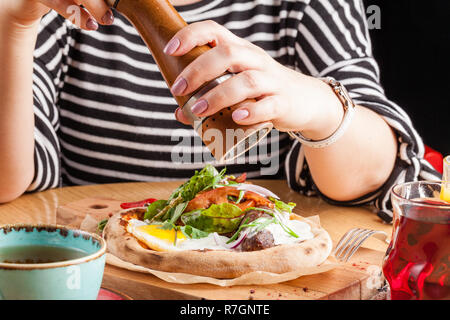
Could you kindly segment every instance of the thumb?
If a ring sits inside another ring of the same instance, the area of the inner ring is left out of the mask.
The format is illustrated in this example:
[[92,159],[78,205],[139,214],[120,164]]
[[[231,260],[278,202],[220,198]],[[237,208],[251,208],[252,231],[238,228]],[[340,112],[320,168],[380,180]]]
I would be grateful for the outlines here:
[[178,107],[175,112],[175,117],[177,120],[178,121],[186,125],[191,125],[191,123],[184,114],[180,107]]

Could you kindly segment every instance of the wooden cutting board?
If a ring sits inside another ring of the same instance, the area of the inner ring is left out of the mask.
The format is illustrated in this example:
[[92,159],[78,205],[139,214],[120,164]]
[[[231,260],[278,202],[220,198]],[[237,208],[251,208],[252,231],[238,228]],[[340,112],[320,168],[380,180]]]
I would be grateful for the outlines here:
[[[103,282],[103,286],[123,292],[134,299],[221,299],[225,300],[240,299],[294,299],[298,300],[309,299],[369,299],[376,295],[384,281],[380,268],[384,252],[364,248],[360,248],[351,261],[325,273],[306,276],[287,282],[270,285],[259,285],[224,287],[207,284],[191,284],[187,285],[168,283],[152,275],[135,272],[108,265],[106,267]],[[57,223],[77,227],[83,222],[87,214],[97,221],[101,220],[120,210],[120,205],[123,201],[103,198],[89,198],[66,204],[57,208]],[[335,244],[340,239],[332,239]]]

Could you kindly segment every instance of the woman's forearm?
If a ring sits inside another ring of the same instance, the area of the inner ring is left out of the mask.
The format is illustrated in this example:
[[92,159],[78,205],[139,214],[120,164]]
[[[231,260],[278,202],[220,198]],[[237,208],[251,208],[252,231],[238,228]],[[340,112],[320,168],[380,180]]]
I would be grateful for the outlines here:
[[355,116],[343,136],[336,143],[321,149],[317,149],[305,146],[305,154],[314,182],[322,193],[333,200],[342,201],[347,201],[355,199],[376,190],[386,182],[394,167],[397,151],[397,143],[395,135],[387,123],[376,113],[364,107],[357,106]]
[[33,64],[33,52],[37,35],[38,22],[30,26],[23,26],[5,17],[2,17],[0,12],[0,63],[2,67],[0,75],[0,149],[2,153],[0,160],[0,203],[9,201],[21,195],[31,183],[34,173],[34,122],[32,84]]

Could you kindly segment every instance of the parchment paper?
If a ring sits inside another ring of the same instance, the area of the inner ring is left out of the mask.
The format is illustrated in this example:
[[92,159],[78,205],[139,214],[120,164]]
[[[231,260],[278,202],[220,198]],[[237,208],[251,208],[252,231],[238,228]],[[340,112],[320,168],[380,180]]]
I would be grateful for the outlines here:
[[[318,266],[301,268],[297,270],[280,274],[261,271],[252,272],[233,279],[220,279],[183,273],[173,273],[154,270],[140,266],[124,261],[117,257],[107,252],[106,262],[111,265],[133,271],[151,274],[167,282],[183,284],[206,283],[224,287],[224,286],[245,285],[256,285],[273,284],[296,279],[302,276],[321,273],[328,271],[336,267],[340,264],[333,256],[329,256],[323,263]],[[307,218],[303,218],[315,224],[320,224],[319,216],[314,216]]]

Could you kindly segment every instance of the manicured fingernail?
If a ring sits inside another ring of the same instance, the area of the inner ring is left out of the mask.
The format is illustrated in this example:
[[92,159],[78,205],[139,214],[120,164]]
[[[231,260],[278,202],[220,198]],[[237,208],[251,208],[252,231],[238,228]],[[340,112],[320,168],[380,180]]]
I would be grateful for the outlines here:
[[178,48],[180,45],[180,40],[176,38],[175,38],[171,40],[170,40],[165,47],[163,51],[165,54],[170,55],[174,53]]
[[185,79],[181,77],[173,84],[173,85],[171,89],[172,94],[177,95],[177,96],[182,94],[187,87],[187,83]]
[[248,110],[244,109],[240,109],[233,112],[232,115],[233,120],[238,121],[242,120],[248,117],[249,115],[249,114]]
[[90,30],[97,30],[99,26],[97,22],[97,21],[92,18],[89,18],[86,23],[86,27]]
[[206,111],[208,109],[208,105],[207,101],[202,99],[202,100],[197,101],[192,107],[191,110],[193,113],[197,115],[202,113]]
[[111,25],[114,21],[114,16],[111,10],[108,10],[104,16],[103,16],[102,20],[103,24],[107,25]]

